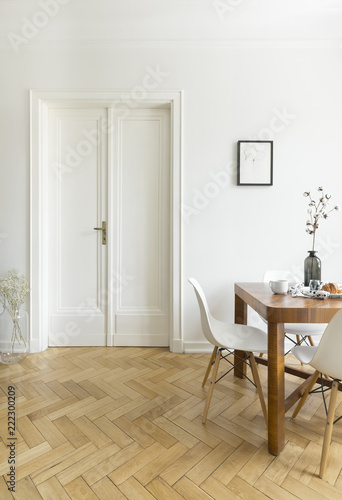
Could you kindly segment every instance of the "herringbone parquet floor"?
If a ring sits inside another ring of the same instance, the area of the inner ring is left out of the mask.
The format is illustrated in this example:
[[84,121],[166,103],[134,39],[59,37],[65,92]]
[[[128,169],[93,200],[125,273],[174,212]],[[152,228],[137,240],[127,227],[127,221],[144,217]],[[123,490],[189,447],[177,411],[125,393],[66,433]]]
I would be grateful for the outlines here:
[[[234,379],[231,373],[216,386],[206,427],[202,425],[201,418],[207,389],[201,389],[201,381],[210,355],[171,353],[165,348],[51,348],[41,354],[32,354],[21,364],[10,366],[0,365],[0,437],[0,496],[1,500],[13,498],[20,500],[81,500],[160,499],[164,500],[245,499],[342,499],[342,422],[335,425],[326,478],[322,480],[317,477],[325,419],[324,409],[319,395],[312,395],[295,422],[286,419],[286,446],[280,456],[274,457],[267,452],[266,430],[255,390],[247,381]],[[9,472],[8,421],[7,395],[9,384],[16,389],[16,485],[14,494],[8,491],[5,481]],[[287,375],[287,390],[291,391],[299,383],[298,379]],[[260,371],[264,389],[266,389],[266,368],[261,366]],[[341,404],[336,411],[342,414]]]

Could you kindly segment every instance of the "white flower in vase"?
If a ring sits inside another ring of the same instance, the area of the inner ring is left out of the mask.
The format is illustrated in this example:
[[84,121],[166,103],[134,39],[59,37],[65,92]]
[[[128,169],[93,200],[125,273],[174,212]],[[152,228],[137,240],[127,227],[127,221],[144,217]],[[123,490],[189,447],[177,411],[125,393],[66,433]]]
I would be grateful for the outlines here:
[[30,292],[29,284],[25,277],[19,273],[16,269],[11,269],[5,277],[0,277],[0,305],[1,303],[5,312],[6,310],[12,321],[11,338],[7,341],[3,338],[0,339],[0,361],[6,364],[10,364],[21,361],[27,354],[27,343],[22,332],[20,322],[20,310]]

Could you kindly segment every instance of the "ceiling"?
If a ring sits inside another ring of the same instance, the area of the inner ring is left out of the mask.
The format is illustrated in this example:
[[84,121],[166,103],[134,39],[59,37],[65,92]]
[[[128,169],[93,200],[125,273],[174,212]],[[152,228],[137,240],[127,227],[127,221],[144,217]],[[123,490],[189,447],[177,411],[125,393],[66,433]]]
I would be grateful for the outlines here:
[[[87,41],[231,41],[300,40],[333,40],[338,42],[341,38],[342,16],[342,0],[110,0],[71,0],[65,5],[59,5],[59,10],[55,15],[49,14],[47,23],[38,29],[32,38],[35,42],[41,40],[60,41],[64,40]],[[8,38],[8,32],[21,33],[25,22],[33,22],[45,0],[0,0],[0,43]]]

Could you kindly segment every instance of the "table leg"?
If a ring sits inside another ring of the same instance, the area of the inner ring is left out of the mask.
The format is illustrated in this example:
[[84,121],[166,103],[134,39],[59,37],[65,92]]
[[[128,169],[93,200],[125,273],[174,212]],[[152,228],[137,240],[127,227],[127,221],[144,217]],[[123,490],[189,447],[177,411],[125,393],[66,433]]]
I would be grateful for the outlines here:
[[285,443],[285,386],[284,357],[284,325],[270,322],[268,322],[268,420],[268,449],[271,454],[278,455],[284,447]]
[[[239,296],[235,294],[235,324],[242,324],[247,325],[247,305]],[[234,368],[234,374],[236,377],[243,378],[243,374],[246,374],[246,370],[247,368],[245,363],[239,363],[239,370]],[[247,355],[244,351],[240,351],[236,350],[234,358],[234,364],[238,364],[241,358],[247,357]]]

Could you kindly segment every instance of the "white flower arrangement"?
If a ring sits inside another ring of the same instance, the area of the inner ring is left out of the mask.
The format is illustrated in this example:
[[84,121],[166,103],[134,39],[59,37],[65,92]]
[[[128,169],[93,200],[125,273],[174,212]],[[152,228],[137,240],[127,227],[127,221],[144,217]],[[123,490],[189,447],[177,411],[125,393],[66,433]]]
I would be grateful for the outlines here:
[[20,344],[23,342],[26,347],[25,339],[23,338],[19,323],[20,316],[19,315],[20,308],[25,301],[30,292],[29,284],[25,277],[19,274],[18,270],[12,268],[5,277],[0,277],[0,302],[5,310],[7,310],[13,322],[13,329],[11,343],[12,341],[12,350],[16,341]]
[[323,187],[318,187],[319,198],[318,202],[312,199],[310,192],[304,192],[303,197],[309,197],[309,207],[307,211],[311,219],[306,221],[306,232],[311,235],[313,235],[313,241],[312,250],[314,252],[316,231],[320,225],[318,223],[320,219],[328,219],[328,214],[335,210],[337,211],[341,208],[337,205],[332,208],[328,211],[328,205],[332,196],[328,194],[324,194],[324,190]]

